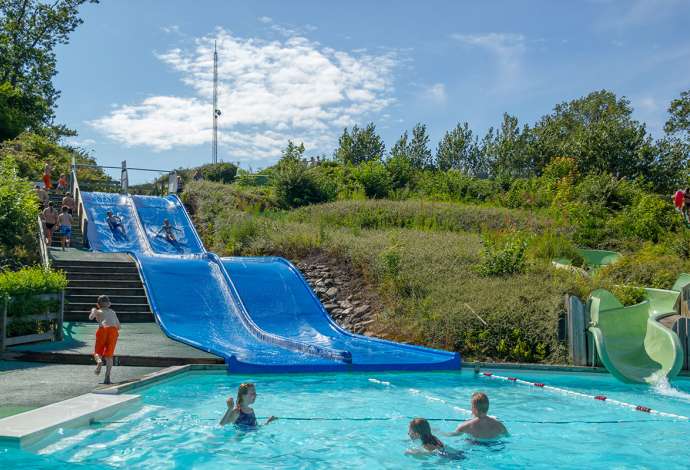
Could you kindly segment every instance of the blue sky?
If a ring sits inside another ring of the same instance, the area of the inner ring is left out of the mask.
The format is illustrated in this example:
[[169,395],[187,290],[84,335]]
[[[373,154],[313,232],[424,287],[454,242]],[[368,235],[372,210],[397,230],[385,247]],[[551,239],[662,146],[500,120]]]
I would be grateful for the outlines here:
[[[532,123],[559,103],[605,88],[631,99],[636,118],[646,123],[653,134],[660,135],[669,102],[690,87],[690,37],[687,33],[690,3],[684,0],[494,1],[245,1],[102,0],[101,4],[82,7],[84,23],[72,36],[70,44],[59,48],[56,87],[62,91],[56,118],[79,132],[72,142],[92,152],[102,165],[118,165],[126,159],[129,165],[166,169],[209,162],[211,151],[212,43],[216,39],[219,49],[221,129],[219,158],[257,169],[275,162],[288,139],[305,142],[308,155],[331,154],[343,127],[373,121],[390,149],[401,132],[419,122],[428,124],[433,149],[444,132],[464,120],[479,134],[500,123],[503,111],[515,114],[522,122]],[[133,183],[148,179],[151,175],[131,174]]]

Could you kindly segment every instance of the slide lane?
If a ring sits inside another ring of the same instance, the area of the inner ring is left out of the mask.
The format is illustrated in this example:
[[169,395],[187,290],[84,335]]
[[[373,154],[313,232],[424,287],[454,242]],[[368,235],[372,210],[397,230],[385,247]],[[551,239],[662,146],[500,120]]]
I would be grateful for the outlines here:
[[[157,204],[146,201],[142,204],[145,222],[139,222],[139,214],[131,198],[123,195],[85,192],[82,196],[89,220],[88,237],[93,250],[108,252],[127,252],[135,257],[144,282],[152,309],[161,328],[169,337],[224,358],[231,371],[244,372],[288,372],[348,370],[350,357],[348,352],[306,343],[262,331],[247,314],[222,264],[216,255],[205,252],[196,233],[189,231],[189,220],[179,199],[160,201],[158,205],[165,207],[157,220],[154,216]],[[179,256],[180,252],[173,253],[161,244],[152,250],[149,244],[151,238],[144,234],[145,223],[161,225],[163,218],[167,218],[184,232],[181,242],[187,246],[185,256]],[[105,220],[107,210],[121,217],[127,237],[123,238],[113,233]]]
[[339,327],[330,317],[299,271],[285,259],[274,257],[251,258],[247,257],[221,258],[242,301],[254,322],[263,330],[284,337],[322,346],[352,352],[352,370],[416,370],[453,369],[460,368],[460,356],[455,353],[402,344],[353,334]]
[[[132,199],[142,227],[153,251],[160,254],[192,254],[205,252],[203,245],[186,212],[179,198],[175,195],[169,195],[165,197],[143,196],[133,195]],[[164,219],[168,219],[173,228],[173,232],[177,241],[171,242],[166,239],[164,233],[160,232]]]

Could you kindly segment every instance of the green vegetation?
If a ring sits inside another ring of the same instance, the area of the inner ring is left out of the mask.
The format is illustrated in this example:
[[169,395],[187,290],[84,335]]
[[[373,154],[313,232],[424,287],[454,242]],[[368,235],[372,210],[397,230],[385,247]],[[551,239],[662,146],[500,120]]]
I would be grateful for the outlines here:
[[37,249],[35,234],[38,226],[37,221],[39,210],[38,199],[31,185],[27,180],[20,178],[12,159],[6,158],[0,162],[0,257],[4,265],[13,260],[31,258]]
[[65,274],[59,271],[46,270],[37,266],[23,268],[17,271],[4,271],[0,272],[0,297],[11,296],[20,296],[35,295],[45,293],[59,292],[67,286],[67,280]]

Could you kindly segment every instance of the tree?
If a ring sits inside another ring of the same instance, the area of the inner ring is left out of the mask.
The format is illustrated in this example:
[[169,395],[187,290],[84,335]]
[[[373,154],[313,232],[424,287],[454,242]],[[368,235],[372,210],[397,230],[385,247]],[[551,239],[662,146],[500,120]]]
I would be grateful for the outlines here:
[[369,161],[378,161],[382,160],[385,150],[385,146],[380,136],[376,132],[374,123],[370,123],[362,130],[356,124],[349,133],[346,127],[339,139],[339,146],[335,153],[335,158],[342,163],[358,165],[358,164]]
[[27,96],[18,88],[13,86],[8,82],[0,83],[0,141],[2,141],[15,138],[24,131],[32,127],[41,122],[43,117],[48,111],[45,104],[40,98]]
[[613,92],[603,90],[594,92],[582,98],[558,104],[552,113],[541,118],[531,131],[530,153],[534,158],[535,168],[538,173],[553,157],[567,155],[576,159],[580,173],[584,174],[592,172],[608,172],[618,177],[635,177],[645,174],[649,169],[649,152],[652,141],[646,130],[645,126],[632,118],[632,110],[629,100],[624,97],[619,99]]
[[429,148],[429,138],[426,131],[426,125],[419,123],[417,123],[412,131],[412,138],[408,147],[408,151],[412,165],[415,169],[423,169],[433,167],[432,154]]
[[[79,7],[85,3],[97,3],[99,0],[56,0],[51,3],[46,3],[39,0],[1,0],[0,5],[0,84],[9,84],[11,88],[19,90],[24,97],[42,105],[34,113],[30,113],[31,121],[27,127],[37,131],[42,126],[52,127],[56,102],[60,94],[54,87],[52,79],[56,72],[56,59],[54,50],[57,45],[68,43],[69,36],[83,21],[78,15]],[[66,128],[58,126],[53,128],[59,135],[68,132]]]
[[3,258],[7,256],[11,257],[16,254],[16,250],[31,250],[34,245],[33,240],[37,227],[37,218],[39,211],[37,197],[29,181],[19,176],[14,160],[10,158],[3,158],[0,162],[0,225],[2,229],[0,233],[0,254]]
[[391,150],[389,159],[386,162],[386,168],[390,174],[392,189],[400,189],[410,184],[414,174],[414,170],[410,156],[410,151],[408,141],[408,134],[405,130]]
[[528,125],[520,129],[517,117],[504,113],[500,128],[496,131],[491,127],[483,139],[481,147],[484,161],[491,167],[491,173],[498,178],[508,178],[527,177],[535,173],[535,168],[533,160],[530,154],[530,131]]
[[460,170],[469,175],[478,176],[486,176],[483,168],[481,154],[477,141],[467,122],[460,124],[459,122],[454,129],[446,132],[438,145],[436,155],[436,165],[439,170],[446,171],[452,169]]
[[305,150],[303,143],[299,145],[294,145],[293,141],[288,141],[288,146],[282,151],[283,155],[276,166],[274,184],[278,201],[285,207],[297,207],[303,205],[314,203],[321,202],[326,198],[313,175],[309,172],[307,164],[303,157]]
[[667,134],[672,135],[681,135],[690,145],[690,90],[681,93],[679,98],[672,101],[668,109],[669,114],[669,118],[665,124],[664,129]]

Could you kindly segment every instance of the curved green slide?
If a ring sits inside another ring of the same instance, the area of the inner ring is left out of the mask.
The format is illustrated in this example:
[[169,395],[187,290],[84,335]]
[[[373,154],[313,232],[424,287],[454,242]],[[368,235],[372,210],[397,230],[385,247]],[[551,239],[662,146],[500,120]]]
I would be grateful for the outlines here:
[[676,305],[682,288],[690,282],[690,275],[682,274],[671,290],[655,289],[645,289],[648,299],[636,305],[624,307],[613,294],[604,289],[596,289],[589,297],[588,304],[591,320],[589,329],[594,339],[599,358],[610,373],[624,382],[649,383],[655,382],[661,377],[674,377],[683,365],[683,350],[677,335],[658,321],[662,318],[676,313]]

